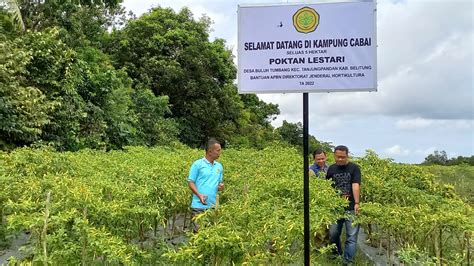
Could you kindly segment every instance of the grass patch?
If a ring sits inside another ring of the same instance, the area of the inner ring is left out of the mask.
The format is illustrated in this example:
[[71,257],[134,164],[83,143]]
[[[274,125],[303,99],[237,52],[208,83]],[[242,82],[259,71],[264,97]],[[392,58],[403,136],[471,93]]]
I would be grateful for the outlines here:
[[456,192],[461,196],[467,200],[470,204],[474,204],[474,166],[465,165],[447,166],[435,165],[430,166],[424,166],[428,171],[435,175],[436,178],[441,182],[447,184],[452,184]]

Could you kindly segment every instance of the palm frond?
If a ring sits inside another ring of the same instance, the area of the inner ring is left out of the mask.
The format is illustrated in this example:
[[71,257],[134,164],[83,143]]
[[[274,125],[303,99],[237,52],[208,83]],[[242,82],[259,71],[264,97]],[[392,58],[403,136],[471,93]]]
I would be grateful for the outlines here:
[[25,26],[23,20],[19,7],[18,2],[15,0],[0,0],[0,7],[2,7],[10,13],[12,17],[14,23],[23,31],[25,30]]

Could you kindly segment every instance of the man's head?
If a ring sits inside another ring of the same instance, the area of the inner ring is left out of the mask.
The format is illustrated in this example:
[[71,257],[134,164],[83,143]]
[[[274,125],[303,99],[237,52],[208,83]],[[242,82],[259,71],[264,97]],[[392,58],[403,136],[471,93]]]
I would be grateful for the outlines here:
[[335,147],[334,152],[334,157],[337,165],[347,165],[348,163],[349,154],[348,156],[349,151],[347,147],[343,145],[338,145],[340,146]]
[[320,149],[318,149],[313,152],[313,158],[315,163],[320,167],[324,167],[326,163],[326,155],[324,151]]
[[206,157],[212,161],[218,159],[220,155],[221,151],[221,147],[220,142],[213,138],[211,138],[207,141],[206,146]]

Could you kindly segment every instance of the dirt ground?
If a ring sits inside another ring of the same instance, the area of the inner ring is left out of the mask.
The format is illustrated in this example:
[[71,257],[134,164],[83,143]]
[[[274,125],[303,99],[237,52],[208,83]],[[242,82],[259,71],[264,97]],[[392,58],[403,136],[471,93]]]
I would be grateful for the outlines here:
[[392,257],[392,261],[391,264],[388,260],[387,251],[384,249],[378,250],[380,249],[372,247],[367,244],[367,236],[363,230],[362,227],[359,232],[358,239],[358,246],[359,250],[363,252],[365,256],[371,260],[374,264],[375,265],[379,266],[392,265],[400,265],[400,263],[397,257],[395,256]]
[[22,259],[26,257],[31,253],[31,249],[29,245],[28,246],[30,234],[22,233],[12,238],[14,239],[11,240],[11,244],[9,248],[4,250],[0,250],[0,265],[7,265],[10,257],[14,257],[18,259]]

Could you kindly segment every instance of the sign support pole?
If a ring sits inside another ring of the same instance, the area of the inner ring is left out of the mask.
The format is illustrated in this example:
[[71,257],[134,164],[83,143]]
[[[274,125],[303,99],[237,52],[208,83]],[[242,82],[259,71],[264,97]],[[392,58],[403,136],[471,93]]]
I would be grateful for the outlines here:
[[305,265],[310,266],[310,227],[309,194],[309,165],[307,157],[309,153],[308,136],[308,116],[309,118],[308,109],[308,93],[303,93],[303,160],[304,170],[303,168],[304,176],[304,249]]

